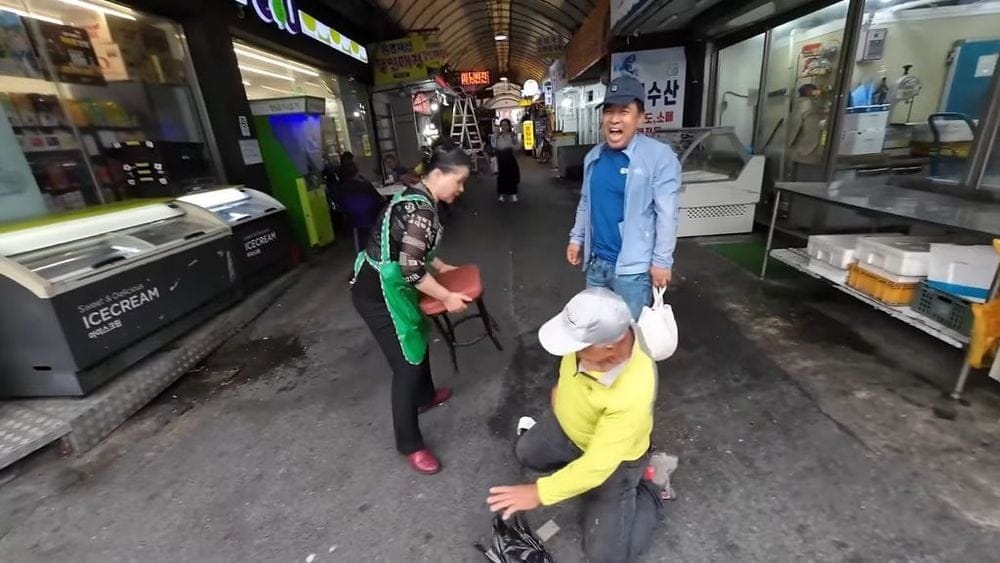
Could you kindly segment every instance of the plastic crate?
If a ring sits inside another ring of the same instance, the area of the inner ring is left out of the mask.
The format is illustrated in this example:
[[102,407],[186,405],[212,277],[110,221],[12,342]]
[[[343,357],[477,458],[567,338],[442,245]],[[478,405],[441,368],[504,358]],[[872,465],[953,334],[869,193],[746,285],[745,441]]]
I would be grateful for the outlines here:
[[918,295],[911,305],[914,311],[964,335],[970,334],[973,321],[973,316],[970,303],[962,298],[936,289],[926,284],[921,284]]
[[861,269],[858,264],[850,265],[848,282],[849,286],[863,293],[888,305],[898,306],[909,305],[913,302],[921,283],[897,283],[885,279]]

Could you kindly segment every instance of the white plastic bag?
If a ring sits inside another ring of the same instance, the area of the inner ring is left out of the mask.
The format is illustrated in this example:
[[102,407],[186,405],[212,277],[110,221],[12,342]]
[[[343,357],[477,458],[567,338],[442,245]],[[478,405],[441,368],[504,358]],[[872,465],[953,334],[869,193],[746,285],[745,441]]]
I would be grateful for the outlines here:
[[491,173],[494,174],[498,174],[498,161],[496,156],[492,156],[491,158],[490,156],[490,161]]
[[656,361],[661,361],[670,358],[675,352],[678,345],[678,327],[671,306],[664,303],[665,288],[653,288],[654,302],[652,307],[644,307],[637,324],[650,355]]

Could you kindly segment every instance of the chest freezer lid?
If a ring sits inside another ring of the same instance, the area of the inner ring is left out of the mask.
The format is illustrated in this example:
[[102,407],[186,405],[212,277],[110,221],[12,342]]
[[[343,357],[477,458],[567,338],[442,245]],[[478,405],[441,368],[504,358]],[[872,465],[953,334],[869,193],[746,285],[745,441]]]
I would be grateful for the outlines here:
[[229,224],[233,224],[283,211],[285,207],[280,202],[269,195],[259,191],[244,187],[231,187],[191,193],[178,198],[179,201],[191,204],[208,210],[220,217]]
[[145,260],[223,236],[231,232],[228,226],[210,212],[185,203],[145,205],[137,208],[55,223],[0,235],[0,274],[13,280],[43,299],[56,294],[134,266],[137,260]]
[[184,210],[162,203],[156,203],[142,206],[36,226],[0,234],[0,256],[13,256],[55,246],[63,245],[117,231],[125,230],[142,225],[171,219],[184,215]]

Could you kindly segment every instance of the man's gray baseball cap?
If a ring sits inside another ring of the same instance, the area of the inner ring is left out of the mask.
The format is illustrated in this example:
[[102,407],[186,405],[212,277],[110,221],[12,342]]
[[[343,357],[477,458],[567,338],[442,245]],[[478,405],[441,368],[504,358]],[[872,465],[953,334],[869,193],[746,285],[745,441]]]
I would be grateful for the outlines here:
[[596,344],[609,344],[619,341],[630,328],[632,320],[630,310],[622,298],[608,289],[600,288],[589,288],[574,296],[561,312],[542,326],[539,332],[539,340],[544,349],[553,355],[562,356],[577,352]]
[[641,103],[645,100],[645,94],[642,85],[637,79],[627,76],[621,76],[613,80],[606,91],[603,106],[615,105],[626,106],[635,101]]

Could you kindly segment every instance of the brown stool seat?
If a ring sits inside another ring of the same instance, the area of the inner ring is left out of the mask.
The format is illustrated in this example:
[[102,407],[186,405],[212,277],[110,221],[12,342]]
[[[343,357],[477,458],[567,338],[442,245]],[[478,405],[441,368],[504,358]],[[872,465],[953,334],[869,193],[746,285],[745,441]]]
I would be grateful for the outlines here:
[[[475,301],[482,295],[483,291],[479,268],[474,265],[464,265],[446,273],[436,275],[434,280],[450,291],[464,294]],[[435,299],[425,294],[421,294],[419,306],[422,312],[429,316],[439,315],[446,312],[446,308],[443,302]]]
[[[435,276],[436,281],[451,292],[461,293],[472,299],[478,310],[459,319],[452,321],[443,302],[422,294],[419,303],[421,311],[431,319],[448,347],[454,369],[458,371],[456,348],[470,346],[489,338],[498,350],[503,349],[495,333],[497,327],[496,323],[487,311],[483,296],[484,291],[478,265],[463,265],[449,272],[440,274]],[[455,329],[462,323],[479,318],[483,324],[484,333],[473,339],[461,342],[457,340]]]

